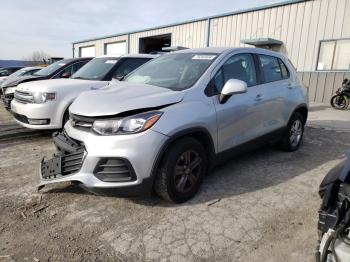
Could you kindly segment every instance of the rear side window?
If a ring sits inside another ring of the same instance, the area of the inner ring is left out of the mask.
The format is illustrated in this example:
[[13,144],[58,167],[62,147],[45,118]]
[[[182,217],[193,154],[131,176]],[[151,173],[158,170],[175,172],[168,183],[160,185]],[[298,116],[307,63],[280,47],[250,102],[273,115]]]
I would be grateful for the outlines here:
[[128,58],[118,67],[113,75],[116,78],[120,78],[125,76],[139,67],[150,60],[150,58]]
[[264,55],[259,55],[260,65],[262,70],[263,78],[263,79],[265,83],[282,80],[282,76],[281,69],[279,63],[278,58],[270,56]]

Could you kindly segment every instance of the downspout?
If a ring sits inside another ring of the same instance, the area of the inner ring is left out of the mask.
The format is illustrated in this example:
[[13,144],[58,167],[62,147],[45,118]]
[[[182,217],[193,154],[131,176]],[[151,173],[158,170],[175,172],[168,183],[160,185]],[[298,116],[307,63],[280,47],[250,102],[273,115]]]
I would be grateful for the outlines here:
[[74,50],[75,52],[74,44],[72,44],[72,57],[75,58],[75,53]]
[[206,47],[209,47],[210,43],[210,30],[211,22],[211,18],[208,18],[207,21],[208,21],[207,25],[206,40]]
[[127,53],[130,54],[130,33],[128,33],[128,40],[127,49]]

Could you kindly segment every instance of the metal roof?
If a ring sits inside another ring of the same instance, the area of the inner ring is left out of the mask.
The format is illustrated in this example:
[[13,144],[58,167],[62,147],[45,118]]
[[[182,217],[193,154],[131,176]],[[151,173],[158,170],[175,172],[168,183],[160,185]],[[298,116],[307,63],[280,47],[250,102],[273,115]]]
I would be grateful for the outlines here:
[[240,14],[267,9],[277,7],[288,5],[302,2],[311,1],[309,0],[289,0],[280,2],[277,3],[273,3],[256,7],[254,8],[243,9],[231,12],[200,18],[191,20],[187,20],[182,22],[175,23],[164,25],[148,28],[132,31],[126,32],[100,37],[82,40],[71,43],[73,44],[77,44],[92,41],[100,40],[108,38],[116,37],[136,33],[147,31],[164,28],[181,25],[205,20],[218,18],[227,16]]

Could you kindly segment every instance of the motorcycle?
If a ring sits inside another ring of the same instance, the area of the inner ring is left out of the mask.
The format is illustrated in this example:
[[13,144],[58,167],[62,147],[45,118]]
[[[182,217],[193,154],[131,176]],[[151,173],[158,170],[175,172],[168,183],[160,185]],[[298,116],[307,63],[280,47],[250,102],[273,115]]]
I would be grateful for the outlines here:
[[349,105],[350,95],[350,82],[348,79],[344,79],[342,85],[342,87],[337,90],[335,95],[331,98],[331,106],[335,109],[345,110],[347,109]]
[[346,159],[332,169],[330,171],[323,180],[319,188],[319,194],[322,200],[322,203],[318,212],[319,213],[318,230],[319,239],[315,256],[317,262],[346,262],[350,261],[350,151],[348,151]]

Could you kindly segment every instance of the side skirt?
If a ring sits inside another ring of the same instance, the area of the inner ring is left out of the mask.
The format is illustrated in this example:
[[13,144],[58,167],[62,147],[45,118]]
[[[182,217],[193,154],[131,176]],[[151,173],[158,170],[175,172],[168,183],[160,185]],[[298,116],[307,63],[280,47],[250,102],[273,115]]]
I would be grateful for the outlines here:
[[237,146],[233,148],[226,150],[217,154],[216,155],[214,159],[214,165],[212,165],[213,168],[224,163],[226,161],[233,158],[251,151],[258,148],[262,147],[266,145],[275,143],[279,141],[284,133],[286,132],[287,127],[284,127],[279,129],[255,139]]

